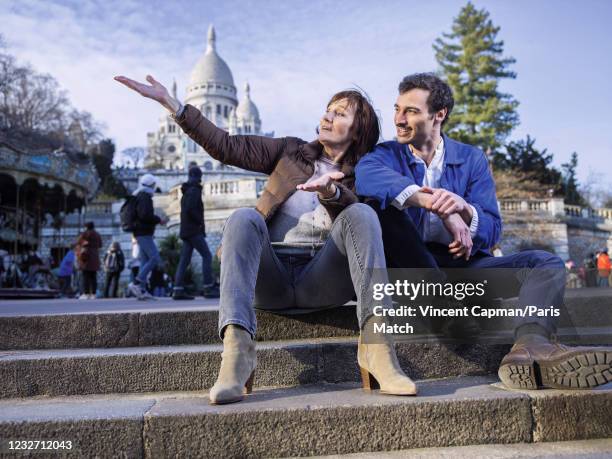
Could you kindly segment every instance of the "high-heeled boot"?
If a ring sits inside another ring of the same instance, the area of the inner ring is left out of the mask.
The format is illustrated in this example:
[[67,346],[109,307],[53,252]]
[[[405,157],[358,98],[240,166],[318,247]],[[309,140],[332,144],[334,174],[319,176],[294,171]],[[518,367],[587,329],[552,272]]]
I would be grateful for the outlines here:
[[245,394],[251,394],[256,364],[256,355],[255,344],[249,332],[237,325],[228,325],[224,330],[222,360],[218,377],[209,394],[210,404],[226,404],[241,401]]
[[[367,391],[379,388],[381,394],[394,395],[417,395],[417,389],[415,384],[403,371],[400,366],[393,346],[389,341],[387,337],[381,336],[368,339],[368,341],[373,341],[373,344],[364,344],[364,335],[371,336],[371,334],[367,334],[362,331],[359,338],[358,345],[358,362],[360,369],[363,387]],[[364,330],[372,327],[372,319],[365,325]]]

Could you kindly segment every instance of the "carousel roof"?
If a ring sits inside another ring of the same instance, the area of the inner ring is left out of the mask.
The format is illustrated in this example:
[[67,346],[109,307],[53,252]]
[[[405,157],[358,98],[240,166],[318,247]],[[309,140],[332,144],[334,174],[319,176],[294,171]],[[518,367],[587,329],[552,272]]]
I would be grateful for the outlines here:
[[83,199],[91,200],[97,191],[100,180],[92,161],[88,155],[75,149],[70,145],[62,145],[58,148],[51,142],[45,142],[33,136],[28,138],[16,136],[8,136],[0,132],[0,174],[7,174],[13,178],[17,184],[23,184],[26,180],[33,179],[41,185],[50,188],[60,187],[66,195],[73,194]]

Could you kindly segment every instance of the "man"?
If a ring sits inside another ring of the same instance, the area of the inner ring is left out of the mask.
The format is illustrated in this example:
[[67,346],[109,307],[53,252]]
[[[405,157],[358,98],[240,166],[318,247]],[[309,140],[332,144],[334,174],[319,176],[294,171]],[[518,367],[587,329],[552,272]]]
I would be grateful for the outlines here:
[[[450,87],[433,74],[417,74],[408,76],[400,83],[394,118],[398,140],[380,144],[360,161],[356,169],[357,194],[372,198],[381,222],[388,266],[400,268],[465,268],[480,269],[503,268],[526,268],[527,276],[521,283],[516,278],[503,279],[507,289],[505,296],[514,296],[518,291],[521,304],[538,306],[538,312],[548,305],[562,305],[565,283],[565,267],[560,258],[543,251],[527,251],[507,256],[493,257],[488,250],[500,240],[502,224],[495,193],[495,186],[485,154],[477,148],[454,141],[441,132],[455,103]],[[592,387],[611,381],[612,351],[606,348],[570,348],[550,341],[556,330],[554,320],[549,316],[541,317],[535,314],[517,323],[514,346],[502,361],[498,374],[507,387],[530,389],[541,387]]]
[[194,248],[202,256],[203,291],[203,296],[207,298],[219,298],[219,291],[212,274],[212,257],[205,238],[204,207],[202,199],[202,189],[201,182],[202,172],[200,168],[194,165],[189,169],[187,182],[182,185],[180,236],[182,243],[180,259],[175,278],[175,284],[173,295],[173,300],[189,300],[195,298],[186,293],[184,287],[184,274],[191,261]]
[[153,236],[157,224],[164,224],[168,221],[155,215],[153,205],[152,197],[155,191],[156,181],[155,177],[150,174],[144,174],[140,180],[140,185],[133,194],[136,200],[135,209],[135,226],[133,234],[137,241],[139,249],[140,267],[139,272],[134,281],[130,283],[128,287],[131,293],[139,299],[150,299],[154,298],[146,289],[147,279],[148,275],[160,261],[159,253]]

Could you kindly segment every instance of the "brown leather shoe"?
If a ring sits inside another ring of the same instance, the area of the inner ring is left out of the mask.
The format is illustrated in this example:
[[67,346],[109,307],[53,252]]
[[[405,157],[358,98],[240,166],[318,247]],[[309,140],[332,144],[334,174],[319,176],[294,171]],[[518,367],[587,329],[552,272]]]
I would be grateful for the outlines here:
[[612,347],[572,347],[550,342],[534,342],[530,343],[516,343],[511,350],[502,360],[498,373],[500,379],[507,387],[515,389],[537,389],[541,387],[563,389],[589,389],[612,381]]

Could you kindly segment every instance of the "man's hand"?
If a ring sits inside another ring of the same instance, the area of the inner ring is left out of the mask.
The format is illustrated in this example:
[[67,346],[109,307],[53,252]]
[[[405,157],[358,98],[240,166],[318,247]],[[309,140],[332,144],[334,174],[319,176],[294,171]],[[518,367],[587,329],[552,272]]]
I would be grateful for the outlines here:
[[473,243],[470,232],[470,229],[459,214],[455,213],[442,220],[445,227],[453,237],[453,241],[449,245],[449,253],[456,259],[464,257],[467,261],[469,259],[473,245]]
[[151,84],[148,85],[141,83],[123,76],[118,76],[114,77],[115,80],[121,83],[145,97],[157,101],[169,111],[174,114],[180,107],[180,102],[170,96],[166,88],[160,83],[154,79],[151,75],[147,75],[146,80]]
[[160,223],[163,227],[164,226],[168,223],[169,219],[166,217],[161,217],[160,219]]
[[448,190],[441,188],[435,188],[423,187],[420,191],[427,193],[431,193],[431,208],[429,210],[433,212],[442,219],[449,217],[451,214],[456,213],[460,214],[466,224],[470,224],[472,217],[472,208],[462,197]]
[[329,172],[314,180],[295,186],[299,190],[314,192],[318,192],[321,198],[326,199],[332,198],[336,193],[336,187],[333,181],[336,180],[340,180],[344,177],[344,173],[335,171],[336,172]]

